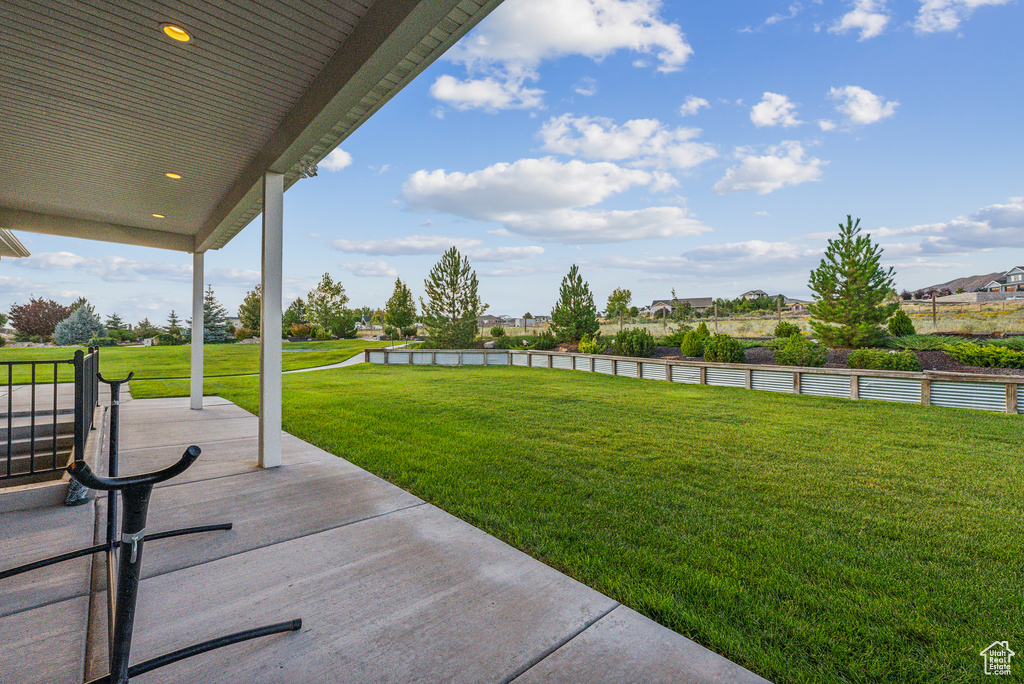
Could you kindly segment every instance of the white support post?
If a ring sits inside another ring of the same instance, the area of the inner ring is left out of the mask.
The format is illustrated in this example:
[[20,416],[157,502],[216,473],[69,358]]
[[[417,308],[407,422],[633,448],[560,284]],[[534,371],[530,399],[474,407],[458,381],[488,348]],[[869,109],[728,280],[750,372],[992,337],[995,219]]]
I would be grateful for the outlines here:
[[281,333],[282,319],[283,195],[284,174],[268,172],[264,176],[263,191],[262,278],[261,282],[262,296],[261,318],[260,395],[258,452],[259,466],[265,468],[280,466],[282,462],[282,337]]
[[200,411],[203,407],[204,324],[204,252],[194,252],[193,257],[192,319],[190,370],[190,409]]

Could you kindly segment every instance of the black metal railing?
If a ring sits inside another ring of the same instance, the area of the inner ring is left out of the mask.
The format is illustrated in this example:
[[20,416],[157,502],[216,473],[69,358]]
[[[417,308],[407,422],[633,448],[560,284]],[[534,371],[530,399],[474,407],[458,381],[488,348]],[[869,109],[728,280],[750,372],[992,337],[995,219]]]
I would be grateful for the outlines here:
[[[69,455],[78,461],[84,458],[85,442],[93,423],[94,410],[98,399],[98,385],[99,355],[98,348],[89,348],[88,352],[77,351],[72,359],[37,361],[0,361],[0,379],[6,374],[6,416],[0,416],[0,433],[5,433],[0,444],[0,458],[4,459],[0,472],[0,481],[44,477],[48,474],[62,472],[67,465]],[[60,406],[61,366],[74,366],[74,407]],[[27,402],[15,401],[16,390],[27,396]],[[73,415],[73,424],[61,419]],[[73,431],[73,440],[68,444],[69,433]]]

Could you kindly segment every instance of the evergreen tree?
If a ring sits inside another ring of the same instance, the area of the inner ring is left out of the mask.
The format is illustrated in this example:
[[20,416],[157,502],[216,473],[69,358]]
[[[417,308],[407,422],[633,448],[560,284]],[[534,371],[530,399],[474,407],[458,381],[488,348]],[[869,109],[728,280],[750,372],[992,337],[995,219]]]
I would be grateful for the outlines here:
[[471,269],[468,257],[462,257],[454,246],[446,252],[432,269],[425,281],[426,302],[421,298],[422,318],[432,344],[437,348],[457,349],[471,347],[477,332],[476,319],[486,310],[487,305],[481,302],[478,292],[478,282],[476,274]]
[[811,272],[809,285],[814,293],[815,301],[807,307],[811,315],[810,324],[818,340],[827,346],[858,348],[879,343],[885,337],[884,324],[899,306],[894,296],[892,267],[887,270],[879,265],[882,249],[871,240],[870,234],[860,235],[859,218],[855,223],[848,214],[846,225],[839,223],[840,231],[838,239],[829,240],[825,255],[818,268]]
[[399,330],[413,326],[416,318],[416,306],[410,289],[400,279],[396,279],[394,290],[385,307],[384,324]]
[[585,335],[592,336],[599,331],[600,326],[597,320],[597,311],[589,284],[583,281],[578,271],[578,267],[574,264],[562,281],[559,300],[552,311],[551,320],[551,330],[560,341],[577,342]]
[[346,305],[349,299],[342,284],[332,280],[329,273],[325,273],[320,283],[308,294],[306,302],[306,315],[310,324],[328,333],[339,334],[348,323],[348,319]]
[[260,331],[262,300],[262,295],[261,284],[257,284],[254,289],[246,294],[238,311],[238,316],[243,327],[251,331],[255,336],[259,336]]
[[181,322],[175,311],[173,308],[168,317],[166,330],[168,334],[180,336],[182,331],[180,326]]
[[282,332],[284,336],[288,335],[292,327],[298,325],[307,323],[305,302],[301,296],[292,301],[284,312],[282,318]]
[[[227,311],[216,298],[211,285],[207,285],[203,303],[204,317],[203,325],[204,329],[204,343],[217,343],[224,342],[227,338],[229,325],[227,319]],[[188,337],[191,337],[192,320],[188,319]]]
[[606,315],[610,317],[615,316],[619,316],[620,330],[623,330],[623,316],[628,313],[632,295],[630,290],[617,288],[609,296],[606,308]]
[[70,309],[72,313],[82,306],[86,307],[91,315],[95,316],[95,307],[84,297],[80,297],[71,304]]
[[53,335],[55,341],[58,345],[67,346],[86,344],[95,337],[107,337],[107,332],[100,320],[91,310],[89,306],[78,305],[68,317],[56,325]]
[[160,331],[149,321],[147,317],[137,323],[136,327],[136,331],[138,338],[146,338],[155,337]]
[[126,325],[116,312],[113,312],[107,319],[105,325],[109,331],[120,331],[126,329]]

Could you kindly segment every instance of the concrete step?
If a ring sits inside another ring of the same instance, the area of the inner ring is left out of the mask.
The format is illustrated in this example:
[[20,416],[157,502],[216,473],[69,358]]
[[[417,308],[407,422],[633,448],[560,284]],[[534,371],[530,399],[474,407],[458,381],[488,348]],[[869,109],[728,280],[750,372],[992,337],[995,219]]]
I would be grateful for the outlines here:
[[[30,439],[33,434],[33,422],[31,417],[12,418],[10,425],[11,429],[8,433],[8,423],[6,419],[0,419],[0,451],[4,451],[4,446],[9,437],[14,440],[23,440]],[[55,426],[53,414],[44,416],[37,415],[34,424],[34,435],[37,439],[43,437],[49,437],[53,435]],[[59,435],[74,434],[74,417],[57,415],[56,432]]]

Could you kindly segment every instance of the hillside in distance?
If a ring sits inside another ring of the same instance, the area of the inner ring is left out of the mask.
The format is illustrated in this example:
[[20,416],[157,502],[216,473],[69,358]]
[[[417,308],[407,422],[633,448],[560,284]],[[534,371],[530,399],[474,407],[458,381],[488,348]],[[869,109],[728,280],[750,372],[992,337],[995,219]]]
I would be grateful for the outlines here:
[[1006,271],[1001,271],[983,275],[975,275],[956,279],[943,283],[920,288],[922,291],[940,290],[947,289],[951,292],[957,292],[959,288],[964,292],[972,292],[984,287],[988,283],[992,280],[1002,276]]

